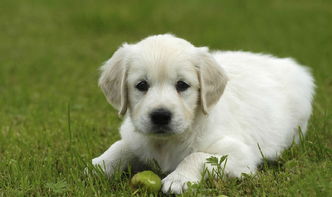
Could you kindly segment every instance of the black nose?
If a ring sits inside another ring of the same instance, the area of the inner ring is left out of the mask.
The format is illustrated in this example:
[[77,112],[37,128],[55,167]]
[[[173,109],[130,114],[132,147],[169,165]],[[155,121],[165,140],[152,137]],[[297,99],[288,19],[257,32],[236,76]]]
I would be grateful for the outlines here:
[[151,121],[154,123],[152,124],[159,125],[166,125],[170,122],[172,115],[170,111],[162,108],[158,109],[157,109],[153,111],[150,115]]

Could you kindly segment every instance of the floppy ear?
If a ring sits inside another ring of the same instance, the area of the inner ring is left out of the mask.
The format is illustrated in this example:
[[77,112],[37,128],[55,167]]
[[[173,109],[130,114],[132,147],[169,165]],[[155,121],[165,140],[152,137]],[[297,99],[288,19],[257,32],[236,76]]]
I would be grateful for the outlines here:
[[98,82],[99,86],[102,90],[110,104],[119,111],[119,115],[123,115],[126,113],[128,100],[127,95],[127,87],[126,83],[127,73],[127,58],[126,58],[128,51],[129,45],[125,44],[117,50],[113,55],[101,68],[101,75]]
[[225,72],[208,51],[209,50],[205,47],[199,48],[200,52],[199,57],[200,61],[199,65],[199,75],[198,73],[200,84],[200,100],[202,109],[204,114],[207,114],[209,110],[213,105],[217,103],[223,93],[228,80]]

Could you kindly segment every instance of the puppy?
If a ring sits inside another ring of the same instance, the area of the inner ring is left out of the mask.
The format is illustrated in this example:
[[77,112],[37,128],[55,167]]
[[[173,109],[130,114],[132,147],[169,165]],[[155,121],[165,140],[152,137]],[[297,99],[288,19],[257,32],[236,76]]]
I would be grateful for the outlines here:
[[291,145],[293,140],[298,141],[298,133],[299,127],[304,134],[312,109],[311,104],[314,92],[314,83],[311,75],[307,68],[301,66],[290,58],[278,58],[268,55],[245,52],[220,51],[210,52],[207,47],[195,47],[189,42],[169,34],[151,36],[135,44],[123,44],[101,68],[102,72],[99,81],[99,85],[103,91],[109,103],[117,109],[120,115],[124,115],[124,121],[120,129],[121,139],[114,144],[100,156],[92,160],[92,164],[101,166],[105,173],[111,177],[115,169],[123,169],[130,164],[134,166],[154,160],[158,163],[162,171],[169,174],[162,181],[162,191],[179,194],[186,190],[188,182],[197,182],[201,180],[201,173],[204,168],[212,172],[214,167],[206,163],[207,159],[213,156],[218,158],[227,155],[227,162],[223,171],[230,177],[240,177],[242,173],[255,173],[257,166],[262,160],[262,153],[266,159],[276,159],[282,151]]

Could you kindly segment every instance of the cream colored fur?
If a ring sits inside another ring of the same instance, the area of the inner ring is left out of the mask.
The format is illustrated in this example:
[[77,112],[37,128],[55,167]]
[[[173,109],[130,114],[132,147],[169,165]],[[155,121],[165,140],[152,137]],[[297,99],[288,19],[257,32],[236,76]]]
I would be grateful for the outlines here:
[[[115,169],[123,169],[129,164],[134,166],[153,160],[157,161],[163,172],[170,174],[162,180],[164,192],[181,193],[187,188],[187,182],[198,182],[201,178],[201,173],[207,158],[213,156],[220,157],[224,155],[229,155],[225,171],[228,176],[235,177],[240,177],[242,173],[255,173],[258,164],[263,160],[258,145],[267,159],[276,159],[283,150],[290,146],[293,140],[298,140],[298,127],[305,133],[312,108],[311,104],[314,92],[314,84],[313,79],[308,69],[289,58],[277,58],[270,55],[256,54],[248,52],[226,51],[209,52],[206,47],[196,47],[184,40],[168,34],[162,35],[151,36],[135,44],[125,44],[116,51],[112,57],[101,68],[102,72],[99,83],[108,101],[125,117],[120,129],[121,139],[113,144],[106,152],[91,161],[95,165],[101,165],[107,175],[112,175]],[[161,107],[168,109],[173,115],[166,134],[155,134],[149,115],[154,110]],[[186,91],[178,92],[175,88],[175,84],[180,80],[184,81],[191,86]],[[140,80],[146,80],[149,84],[149,89],[145,92],[138,91],[135,86]],[[212,170],[211,166],[207,165],[208,170]]]

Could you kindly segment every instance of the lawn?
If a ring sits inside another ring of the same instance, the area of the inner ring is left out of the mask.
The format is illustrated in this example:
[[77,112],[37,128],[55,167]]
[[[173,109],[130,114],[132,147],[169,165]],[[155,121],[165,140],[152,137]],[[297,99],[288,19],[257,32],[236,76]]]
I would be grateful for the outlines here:
[[311,67],[316,80],[317,87],[313,113],[307,135],[299,145],[295,145],[286,151],[278,161],[263,163],[260,171],[255,176],[221,181],[208,180],[204,183],[192,187],[184,196],[215,196],[221,194],[232,196],[332,196],[332,38],[332,0],[276,0],[272,1],[256,0],[185,0],[181,1],[171,0],[151,1],[135,0],[131,1],[53,0],[1,0],[0,5],[0,196],[112,196],[153,195],[132,190],[128,184],[131,174],[119,174],[110,180],[101,175],[84,175],[83,170],[93,158],[102,153],[110,144],[119,139],[118,128],[121,122],[116,112],[106,101],[97,83],[99,73],[98,68],[123,42],[134,42],[153,34],[171,32],[190,41],[197,46],[208,46],[212,49],[240,50],[269,53],[282,57],[292,56],[303,64]]

